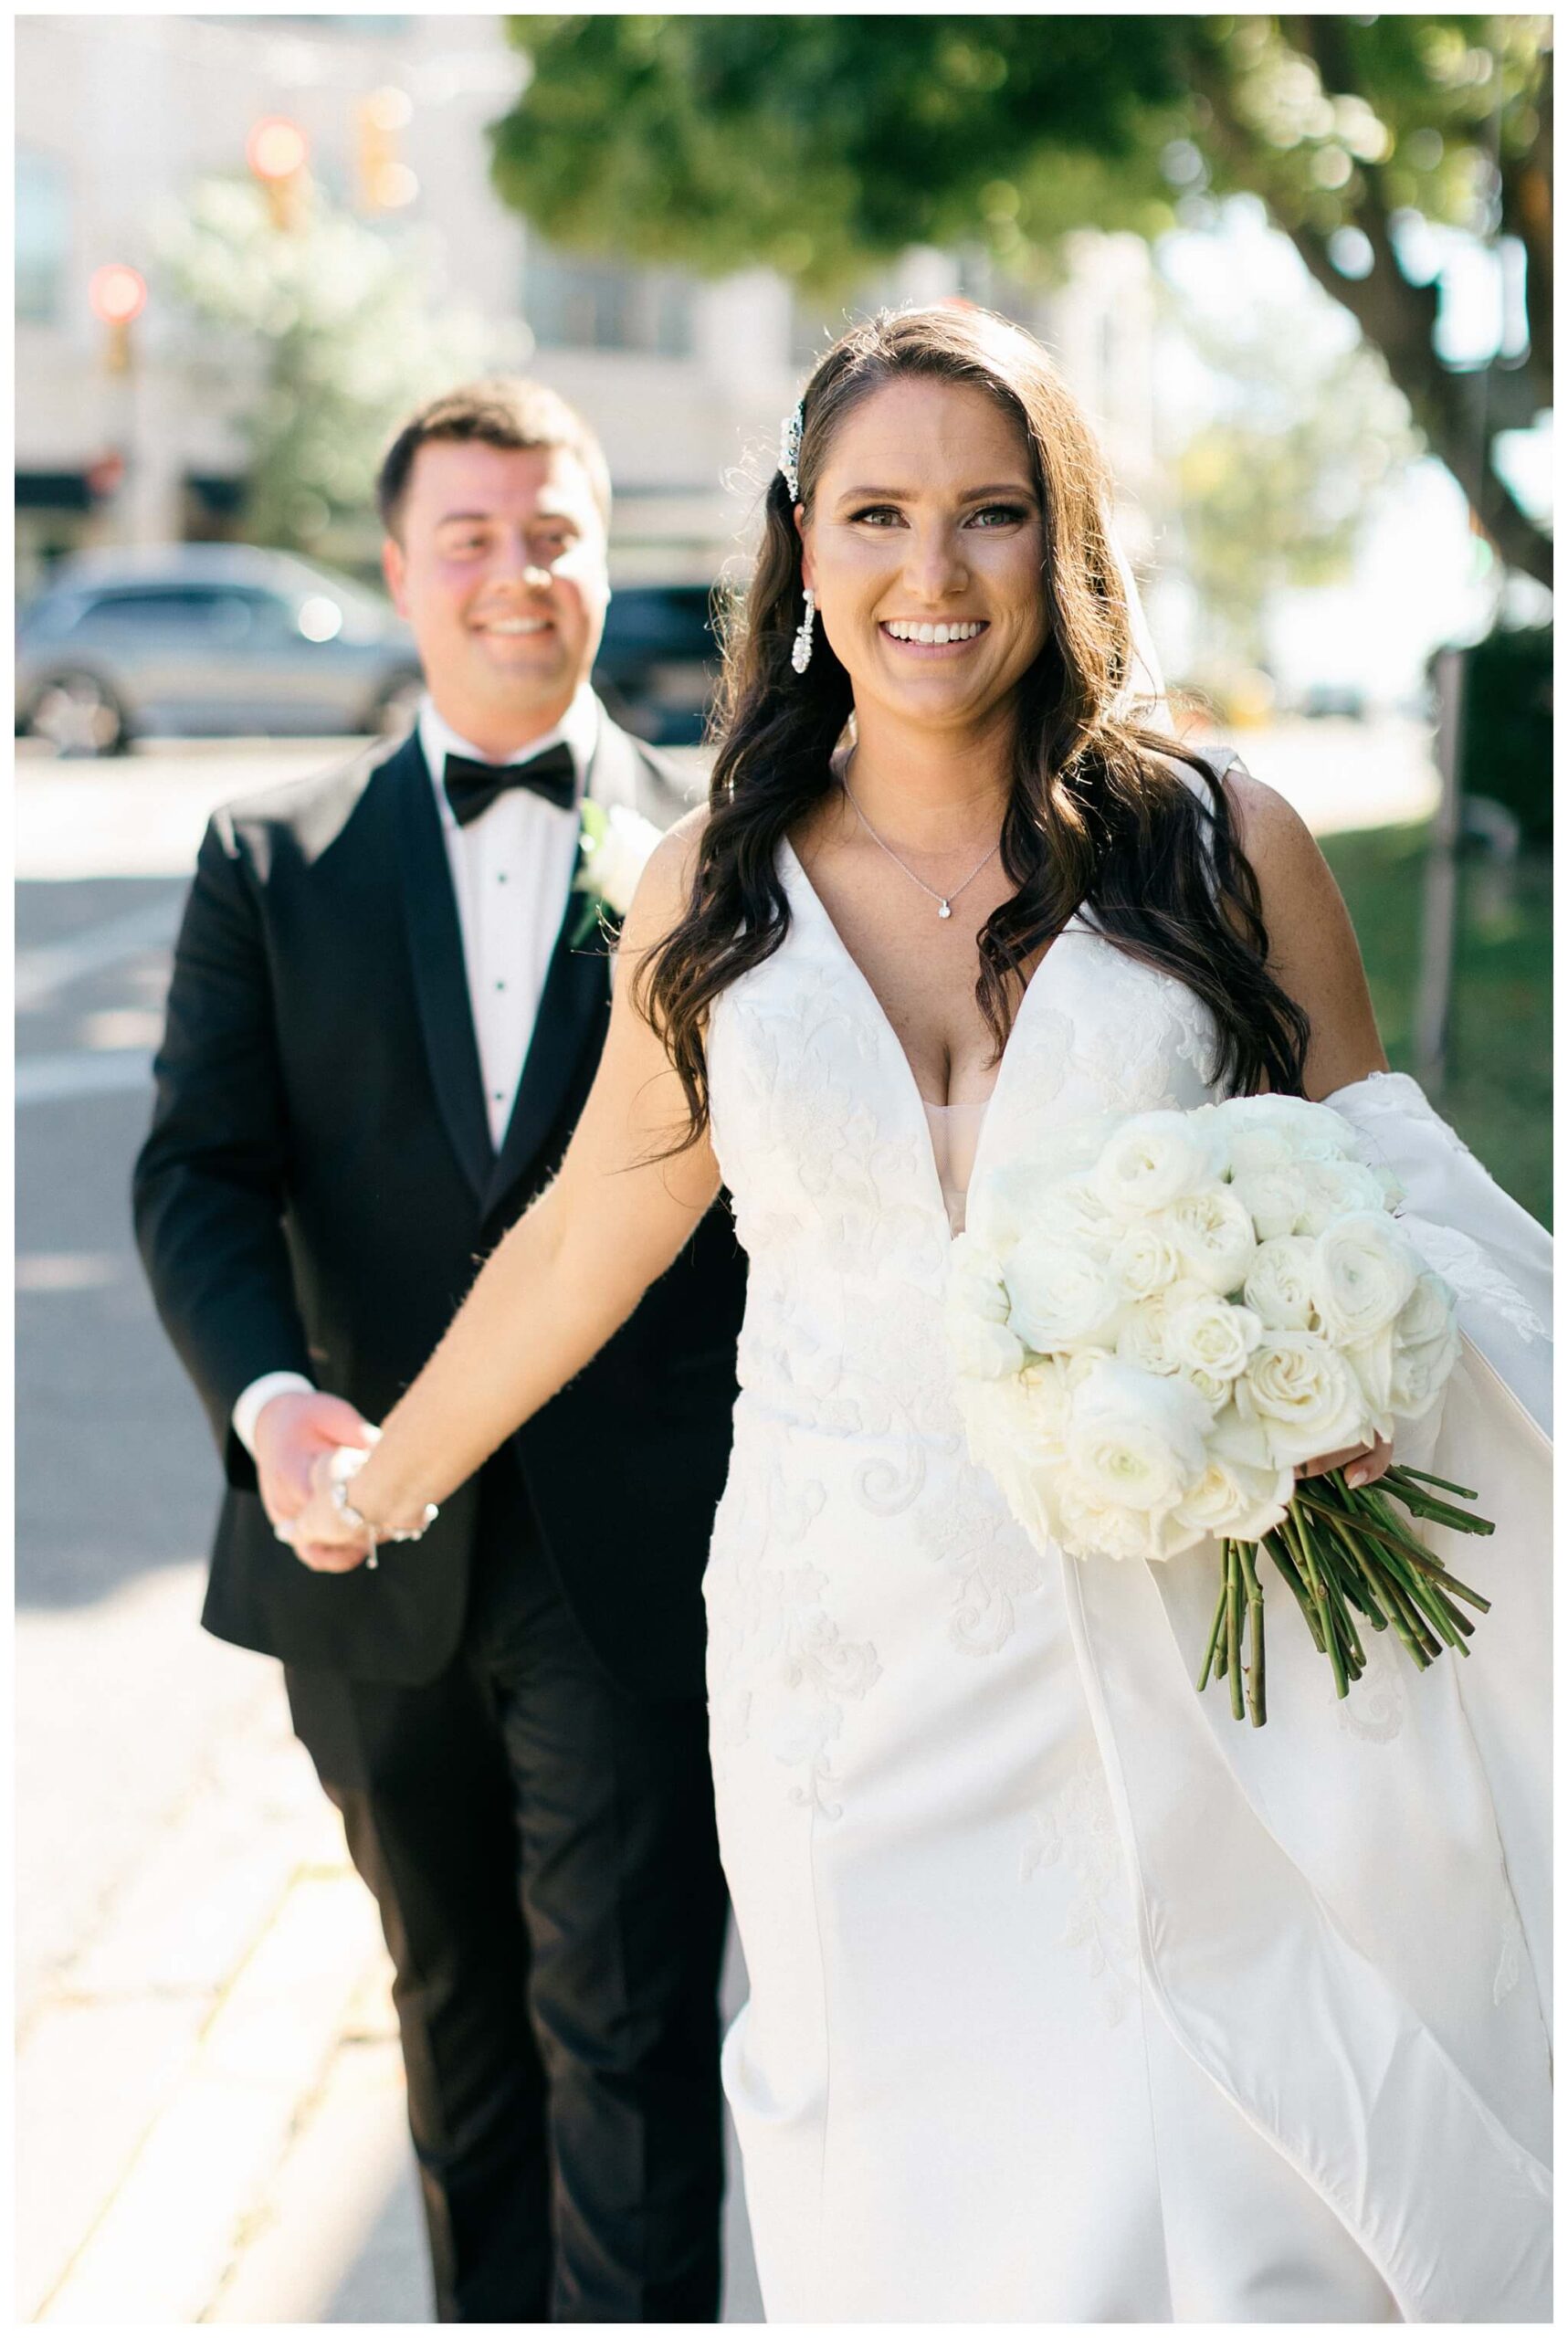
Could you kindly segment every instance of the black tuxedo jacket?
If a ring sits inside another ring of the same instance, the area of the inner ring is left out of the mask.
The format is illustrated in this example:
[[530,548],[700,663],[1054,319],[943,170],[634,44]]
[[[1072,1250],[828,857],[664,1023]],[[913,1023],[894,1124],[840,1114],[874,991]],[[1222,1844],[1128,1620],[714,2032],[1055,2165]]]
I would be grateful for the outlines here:
[[[479,1481],[458,1490],[423,1542],[384,1548],[377,1570],[311,1573],[274,1536],[230,1416],[238,1395],[263,1372],[294,1368],[379,1421],[428,1358],[488,1251],[555,1171],[589,1090],[608,1023],[609,957],[597,937],[574,949],[584,898],[571,895],[500,1157],[489,1139],[458,917],[437,807],[416,735],[324,775],[229,805],[208,826],[176,947],[153,1122],[133,1178],[137,1239],[162,1319],[207,1410],[227,1474],[203,1621],[217,1636],[304,1666],[403,1684],[428,1680],[453,1657],[463,1628]],[[700,1580],[727,1461],[744,1266],[722,1203],[601,1354],[511,1440],[563,1590],[596,1653],[623,1685],[650,1694],[701,1694],[703,1636]],[[626,803],[665,827],[686,805],[654,757],[603,717],[587,792],[603,804]]]

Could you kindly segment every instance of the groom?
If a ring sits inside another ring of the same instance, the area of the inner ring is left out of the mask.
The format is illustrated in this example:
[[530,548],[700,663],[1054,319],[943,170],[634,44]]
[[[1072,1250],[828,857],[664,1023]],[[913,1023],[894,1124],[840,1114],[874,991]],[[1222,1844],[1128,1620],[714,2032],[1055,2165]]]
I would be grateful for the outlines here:
[[706,1756],[700,1580],[727,1456],[743,1267],[725,1215],[716,1210],[610,1346],[447,1502],[428,1535],[348,1574],[310,1573],[273,1531],[303,1506],[312,1459],[335,1444],[363,1444],[437,1344],[482,1259],[555,1171],[591,1084],[606,1027],[611,966],[578,876],[583,801],[638,809],[663,827],[685,806],[665,766],[609,721],[588,683],[607,604],[608,473],[593,433],[552,392],[516,380],[472,384],[425,406],[392,441],[379,481],[386,580],[416,637],[429,690],[412,736],[311,780],[230,805],[208,827],[176,950],[153,1126],[134,1174],[137,1236],[163,1321],[208,1411],[228,1478],[203,1621],[217,1636],[281,1658],[294,1724],[343,1820],[353,1863],[376,1896],[390,1952],[440,2319],[476,2322],[716,2320],[721,2159],[716,1999],[725,1911]]

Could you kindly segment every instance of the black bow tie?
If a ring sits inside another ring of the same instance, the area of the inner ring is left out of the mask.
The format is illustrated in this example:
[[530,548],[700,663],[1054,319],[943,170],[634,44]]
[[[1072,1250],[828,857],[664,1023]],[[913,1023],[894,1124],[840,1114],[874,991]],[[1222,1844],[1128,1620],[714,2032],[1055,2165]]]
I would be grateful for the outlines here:
[[528,789],[565,811],[574,807],[577,792],[576,770],[571,749],[560,742],[531,759],[514,764],[492,764],[448,753],[444,765],[444,785],[454,816],[460,827],[478,819],[502,793],[518,788]]

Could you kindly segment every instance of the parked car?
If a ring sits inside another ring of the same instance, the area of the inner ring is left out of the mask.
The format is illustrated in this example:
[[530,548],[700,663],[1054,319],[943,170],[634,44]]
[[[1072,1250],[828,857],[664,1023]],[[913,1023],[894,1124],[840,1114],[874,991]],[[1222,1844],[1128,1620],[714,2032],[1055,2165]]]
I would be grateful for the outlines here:
[[719,673],[720,649],[711,613],[721,587],[674,585],[618,587],[612,595],[593,681],[614,719],[651,744],[669,747],[700,744]]
[[385,601],[352,580],[287,553],[242,545],[187,544],[77,555],[22,612],[17,626],[16,727],[68,753],[117,754],[138,734],[395,733],[407,727],[421,685],[412,634]]

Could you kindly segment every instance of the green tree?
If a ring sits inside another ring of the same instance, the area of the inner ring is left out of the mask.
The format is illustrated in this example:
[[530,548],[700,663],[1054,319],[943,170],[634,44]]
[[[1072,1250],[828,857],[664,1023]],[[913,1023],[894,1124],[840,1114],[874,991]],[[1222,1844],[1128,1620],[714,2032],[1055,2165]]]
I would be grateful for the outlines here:
[[414,237],[390,237],[337,208],[313,188],[293,230],[274,224],[263,191],[248,180],[212,179],[203,182],[160,223],[158,259],[170,292],[255,386],[237,422],[248,451],[247,524],[258,540],[310,552],[338,520],[366,511],[382,446],[401,414],[419,399],[494,363],[498,353],[479,318],[436,308],[432,291],[436,254]]
[[1362,342],[1347,339],[1334,312],[1296,302],[1247,300],[1222,318],[1173,297],[1170,321],[1203,362],[1215,386],[1210,411],[1192,430],[1170,468],[1171,516],[1182,537],[1184,571],[1203,604],[1215,672],[1229,658],[1253,667],[1266,662],[1269,606],[1277,594],[1346,582],[1374,506],[1420,449],[1405,405],[1376,357]]
[[[1497,433],[1551,404],[1552,62],[1549,16],[535,16],[510,20],[531,72],[519,102],[494,128],[494,176],[501,195],[565,247],[721,271],[762,262],[821,292],[838,290],[912,244],[986,245],[1015,275],[1048,271],[1062,231],[1083,224],[1160,235],[1215,196],[1245,190],[1258,196],[1321,286],[1352,315],[1506,562],[1550,582],[1551,543],[1519,504],[1492,458]],[[1433,345],[1440,293],[1410,229],[1423,222],[1483,237],[1501,229],[1526,252],[1530,347],[1521,365],[1460,373],[1442,364]]]

